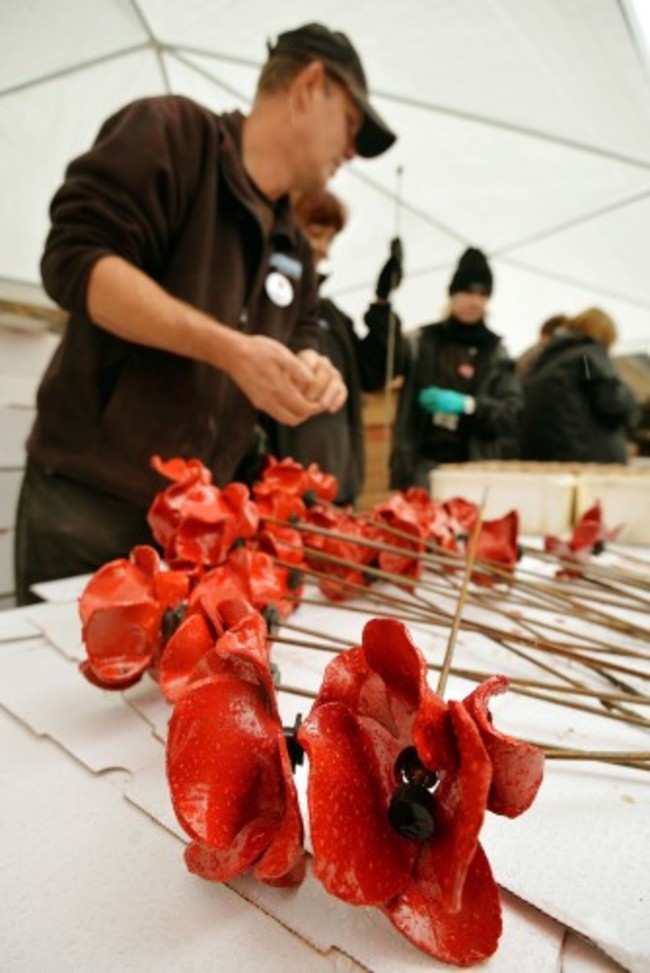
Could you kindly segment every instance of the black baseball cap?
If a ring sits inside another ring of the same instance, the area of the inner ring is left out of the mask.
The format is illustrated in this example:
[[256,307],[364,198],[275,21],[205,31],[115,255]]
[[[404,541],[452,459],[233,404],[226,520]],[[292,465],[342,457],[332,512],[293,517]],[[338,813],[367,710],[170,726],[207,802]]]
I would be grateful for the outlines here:
[[325,67],[344,85],[363,116],[362,125],[355,141],[357,155],[368,158],[380,155],[396,141],[396,135],[369,102],[366,77],[358,54],[347,36],[339,31],[332,31],[319,23],[310,23],[299,28],[281,33],[274,44],[269,43],[269,56],[285,54],[322,61]]

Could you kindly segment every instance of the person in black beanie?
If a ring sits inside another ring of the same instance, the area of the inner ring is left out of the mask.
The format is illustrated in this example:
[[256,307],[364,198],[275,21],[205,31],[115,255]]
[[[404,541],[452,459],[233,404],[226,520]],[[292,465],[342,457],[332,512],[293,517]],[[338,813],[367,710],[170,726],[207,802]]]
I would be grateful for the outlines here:
[[462,255],[449,285],[449,309],[446,319],[422,327],[410,335],[408,363],[398,401],[390,464],[390,486],[395,489],[406,489],[414,485],[429,488],[430,472],[440,464],[486,459],[512,458],[517,455],[518,429],[522,406],[521,387],[501,338],[487,327],[484,319],[494,283],[492,271],[483,251],[469,247]]

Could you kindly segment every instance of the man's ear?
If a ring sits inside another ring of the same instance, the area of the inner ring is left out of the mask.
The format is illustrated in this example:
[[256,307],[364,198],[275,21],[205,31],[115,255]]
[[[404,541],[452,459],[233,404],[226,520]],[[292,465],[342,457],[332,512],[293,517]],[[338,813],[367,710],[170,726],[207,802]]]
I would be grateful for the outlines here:
[[316,92],[324,86],[326,75],[322,62],[318,61],[312,61],[302,70],[297,74],[293,80],[291,87],[291,94],[296,106],[302,108],[308,106]]

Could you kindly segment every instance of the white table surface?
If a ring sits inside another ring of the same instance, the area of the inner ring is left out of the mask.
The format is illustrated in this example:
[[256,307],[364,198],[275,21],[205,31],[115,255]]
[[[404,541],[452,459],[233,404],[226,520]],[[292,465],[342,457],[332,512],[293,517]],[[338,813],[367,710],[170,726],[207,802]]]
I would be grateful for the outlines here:
[[[371,970],[380,973],[448,969],[409,945],[376,910],[354,908],[327,895],[312,878],[291,892],[266,887],[246,877],[226,887],[207,883],[187,873],[182,858],[184,837],[173,816],[164,775],[164,738],[170,709],[149,677],[125,693],[108,693],[91,686],[78,674],[76,662],[83,656],[75,601],[85,579],[71,579],[40,587],[47,603],[0,613],[0,818],[3,836],[0,875],[0,969],[5,973],[79,971],[216,971],[223,973]],[[497,954],[479,967],[482,971],[606,973],[624,968],[643,973],[650,970],[650,775],[591,763],[572,765],[549,762],[545,780],[535,805],[515,822],[487,815],[481,839],[503,891],[504,932]],[[618,748],[650,749],[648,732],[507,694],[492,706],[497,727],[535,734],[543,724],[546,738]],[[286,684],[316,689],[327,655],[279,645],[273,652]],[[303,605],[290,621],[358,640],[365,617],[333,608]],[[412,635],[425,653],[437,652],[448,633],[414,625]],[[481,639],[462,632],[457,652],[486,657]],[[288,721],[310,701],[280,693],[281,710]],[[452,677],[446,696],[458,699],[471,685]],[[499,652],[491,646],[493,671],[499,671]]]

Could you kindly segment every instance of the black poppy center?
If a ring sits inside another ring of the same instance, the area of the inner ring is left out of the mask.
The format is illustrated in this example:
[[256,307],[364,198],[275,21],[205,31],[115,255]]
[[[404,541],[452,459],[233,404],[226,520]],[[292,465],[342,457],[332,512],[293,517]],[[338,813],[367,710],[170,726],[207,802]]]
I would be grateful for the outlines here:
[[187,602],[181,602],[175,607],[169,607],[164,611],[161,621],[161,632],[163,644],[166,644],[178,628],[184,617],[187,607]]
[[397,786],[391,798],[388,809],[388,818],[392,827],[401,835],[412,840],[421,841],[429,840],[435,830],[434,803],[434,794],[439,782],[437,773],[425,767],[420,760],[415,747],[408,747],[401,751],[395,763],[394,774]]
[[302,721],[302,715],[297,713],[293,727],[283,727],[284,736],[288,754],[291,764],[292,771],[295,772],[297,766],[303,764],[304,760],[304,751],[297,738],[297,733]]

